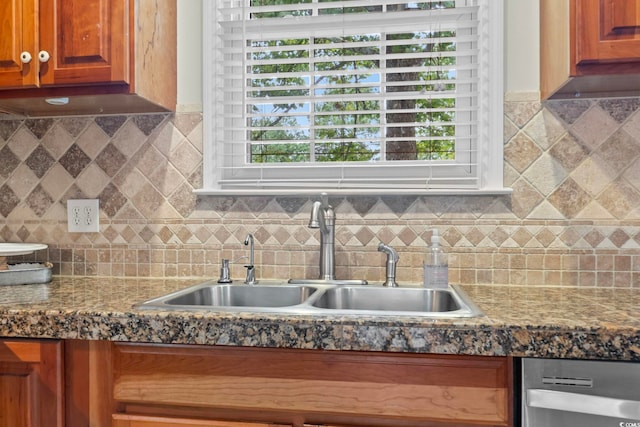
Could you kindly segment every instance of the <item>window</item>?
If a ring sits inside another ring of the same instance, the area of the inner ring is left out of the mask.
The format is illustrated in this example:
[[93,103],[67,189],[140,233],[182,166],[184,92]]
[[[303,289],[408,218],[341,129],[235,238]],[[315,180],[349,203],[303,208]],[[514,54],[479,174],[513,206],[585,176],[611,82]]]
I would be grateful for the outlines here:
[[401,2],[397,0],[218,0],[205,2],[205,25],[204,120],[205,124],[204,193],[227,192],[243,193],[328,191],[363,192],[497,192],[502,191],[502,2],[498,0],[470,0]]

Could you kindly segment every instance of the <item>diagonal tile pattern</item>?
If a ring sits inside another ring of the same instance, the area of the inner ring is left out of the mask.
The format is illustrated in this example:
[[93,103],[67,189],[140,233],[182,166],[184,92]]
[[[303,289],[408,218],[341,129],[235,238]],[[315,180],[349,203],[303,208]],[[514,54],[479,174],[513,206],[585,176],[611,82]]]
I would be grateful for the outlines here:
[[542,154],[542,150],[528,137],[523,133],[519,133],[510,141],[506,144],[504,150],[505,160],[519,172],[522,173]]
[[5,141],[8,141],[11,136],[15,133],[17,129],[21,126],[22,122],[18,120],[0,120],[0,138]]
[[24,126],[31,131],[34,136],[39,139],[42,139],[44,136],[54,124],[55,120],[51,118],[47,118],[43,119],[28,119],[24,122]]
[[0,177],[7,179],[12,173],[20,164],[20,160],[11,150],[8,146],[4,146],[0,151]]
[[30,155],[26,160],[26,164],[34,173],[38,178],[42,178],[55,162],[55,161],[45,148],[38,146]]
[[[8,217],[11,212],[17,207],[21,200],[18,197],[9,186],[5,184],[0,189],[0,213],[4,218]],[[10,237],[5,239],[6,240],[10,240]]]
[[117,173],[121,166],[125,164],[127,159],[113,144],[108,144],[103,151],[99,154],[95,160],[96,163],[109,177],[113,177]]
[[[6,241],[41,241],[52,245],[47,254],[60,274],[152,275],[163,276],[217,275],[219,258],[236,258],[246,253],[241,241],[249,231],[256,236],[256,258],[270,275],[277,277],[317,275],[318,231],[306,228],[312,197],[196,197],[192,192],[202,181],[202,119],[200,113],[119,116],[0,120],[0,239]],[[423,249],[429,244],[432,228],[439,228],[444,244],[450,247],[452,280],[465,282],[506,281],[515,284],[577,284],[583,286],[634,286],[640,277],[640,101],[636,98],[505,103],[505,179],[514,189],[512,196],[330,196],[339,218],[336,232],[338,269],[378,281],[384,276],[384,261],[376,249],[379,241],[394,245],[401,255],[400,279],[420,281]],[[101,208],[101,232],[96,234],[69,234],[66,230],[66,200],[70,198],[100,198]],[[610,257],[608,275],[597,274],[598,259],[601,265]],[[232,271],[237,277],[243,275],[241,264]]]
[[87,155],[78,145],[74,144],[66,152],[59,160],[60,163],[67,171],[72,177],[77,178],[84,169],[92,161]]
[[128,118],[125,116],[100,116],[95,118],[95,122],[108,136],[113,137],[115,134],[125,122]]
[[589,150],[578,140],[570,134],[568,132],[554,144],[550,147],[549,154],[561,164],[565,171],[571,173],[589,154]]

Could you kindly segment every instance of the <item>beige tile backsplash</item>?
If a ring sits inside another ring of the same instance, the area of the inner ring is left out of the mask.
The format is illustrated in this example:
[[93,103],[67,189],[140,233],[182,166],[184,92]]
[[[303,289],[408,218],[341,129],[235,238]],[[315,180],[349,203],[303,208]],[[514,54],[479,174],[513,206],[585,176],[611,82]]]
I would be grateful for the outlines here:
[[[319,232],[307,228],[311,197],[196,197],[191,190],[201,185],[202,151],[202,117],[197,113],[31,119],[0,118],[0,242],[46,242],[50,249],[37,254],[36,259],[53,261],[56,274],[70,275],[180,277],[218,277],[221,258],[237,260],[232,266],[232,277],[243,278],[246,249],[241,243],[248,232],[255,234],[257,278],[317,277]],[[517,285],[640,286],[640,98],[505,103],[505,184],[514,189],[510,196],[395,196],[331,197],[337,212],[336,247],[337,277],[384,280],[384,256],[376,250],[379,241],[393,245],[399,253],[398,281],[421,281],[422,257],[433,228],[438,228],[451,254],[449,275],[454,283],[503,283]],[[80,234],[66,232],[66,200],[70,198],[100,198],[100,233]]]

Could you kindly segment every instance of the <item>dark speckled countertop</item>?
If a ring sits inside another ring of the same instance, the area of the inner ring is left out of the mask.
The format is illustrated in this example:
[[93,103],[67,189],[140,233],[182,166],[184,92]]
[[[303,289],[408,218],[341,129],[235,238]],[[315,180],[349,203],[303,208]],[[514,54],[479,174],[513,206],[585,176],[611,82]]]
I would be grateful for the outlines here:
[[465,291],[484,313],[485,317],[445,320],[427,320],[411,317],[385,318],[323,315],[319,316],[216,312],[174,312],[142,311],[131,308],[133,304],[198,283],[197,279],[179,280],[91,277],[55,277],[51,283],[43,285],[0,286],[0,337],[19,337],[106,340],[141,342],[348,350],[574,358],[640,361],[640,289],[619,289],[552,287],[529,287],[486,285],[462,286]]

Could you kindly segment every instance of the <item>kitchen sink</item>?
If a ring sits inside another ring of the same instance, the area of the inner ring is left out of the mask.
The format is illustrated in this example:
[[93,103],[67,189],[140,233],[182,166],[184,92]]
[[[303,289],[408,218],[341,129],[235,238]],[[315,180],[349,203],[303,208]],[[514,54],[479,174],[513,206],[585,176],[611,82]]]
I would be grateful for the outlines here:
[[206,282],[162,297],[151,300],[143,304],[155,308],[180,309],[195,307],[276,307],[294,306],[303,303],[318,289],[310,286],[267,285],[259,286],[220,284]]
[[391,288],[376,286],[327,284],[300,285],[278,282],[268,283],[262,282],[258,285],[222,284],[210,281],[134,305],[134,308],[170,311],[220,311],[311,315],[410,316],[433,318],[473,317],[482,315],[481,311],[476,307],[459,287],[452,285],[445,289],[433,289],[409,287]]
[[456,311],[462,309],[462,301],[447,289],[403,288],[396,288],[392,289],[384,288],[341,287],[328,290],[313,303],[315,307],[334,310],[357,310],[427,312],[439,313]]

